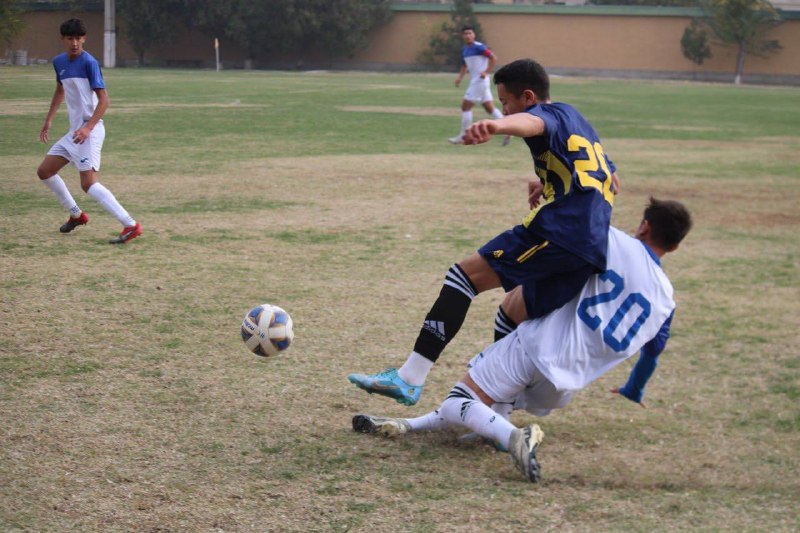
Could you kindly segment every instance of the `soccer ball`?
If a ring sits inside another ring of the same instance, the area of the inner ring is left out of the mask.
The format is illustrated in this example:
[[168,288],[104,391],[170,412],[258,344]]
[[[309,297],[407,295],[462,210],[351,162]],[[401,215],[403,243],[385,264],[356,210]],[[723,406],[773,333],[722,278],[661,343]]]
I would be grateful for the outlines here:
[[263,304],[253,308],[245,316],[241,328],[242,338],[247,348],[257,355],[264,357],[273,356],[288,349],[294,337],[292,319],[286,311],[280,307],[268,304]]

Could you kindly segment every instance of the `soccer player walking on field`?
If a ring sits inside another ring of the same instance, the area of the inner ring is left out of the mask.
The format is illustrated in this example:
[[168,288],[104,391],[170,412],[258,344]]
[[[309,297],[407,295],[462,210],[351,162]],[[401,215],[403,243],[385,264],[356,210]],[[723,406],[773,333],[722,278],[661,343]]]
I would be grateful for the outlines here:
[[61,37],[65,52],[57,56],[53,60],[57,83],[50,107],[40,134],[40,141],[47,143],[52,122],[62,102],[66,101],[70,128],[67,134],[52,146],[36,171],[41,181],[50,188],[64,208],[69,212],[70,218],[60,228],[61,233],[69,233],[79,226],[88,223],[89,217],[78,206],[58,172],[69,162],[78,168],[82,189],[120,222],[123,228],[119,236],[108,242],[115,244],[123,244],[142,234],[142,227],[128,213],[109,190],[97,181],[105,132],[102,118],[108,107],[109,101],[99,64],[83,47],[86,39],[86,26],[80,19],[69,19],[60,26]]
[[[472,109],[475,103],[480,103],[491,117],[496,119],[502,117],[501,111],[495,108],[490,86],[490,75],[497,61],[495,54],[484,44],[476,40],[476,35],[473,26],[465,26],[462,30],[462,37],[464,44],[462,51],[462,61],[460,70],[455,82],[456,87],[460,86],[462,80],[468,72],[470,80],[462,102],[462,115],[460,132],[457,136],[447,139],[451,144],[462,144],[464,134],[472,123],[473,117]],[[505,137],[503,145],[508,143],[509,137]]]

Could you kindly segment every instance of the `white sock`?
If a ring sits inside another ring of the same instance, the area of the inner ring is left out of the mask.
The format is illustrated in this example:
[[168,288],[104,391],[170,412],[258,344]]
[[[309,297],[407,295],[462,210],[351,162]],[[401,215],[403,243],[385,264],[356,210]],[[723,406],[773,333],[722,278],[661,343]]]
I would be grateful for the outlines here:
[[452,425],[443,417],[438,409],[416,418],[406,419],[413,431],[433,431],[445,429]]
[[473,114],[471,110],[467,111],[462,111],[461,128],[459,136],[463,136],[466,131],[472,123],[473,118]]
[[420,386],[424,385],[428,374],[434,363],[422,355],[416,352],[412,352],[403,365],[398,371],[398,376],[409,385]]
[[509,420],[514,407],[514,403],[501,403],[497,402],[499,403],[494,403],[491,407],[492,410],[504,418],[504,419]]
[[493,112],[491,113],[491,117],[494,119],[498,119],[503,117],[503,115],[501,111],[499,109],[495,108]]
[[61,204],[70,213],[70,217],[75,218],[79,217],[82,211],[78,206],[62,179],[57,173],[49,178],[41,181],[54,193]]
[[475,392],[462,382],[459,382],[452,390],[448,397],[442,404],[439,411],[444,419],[451,424],[459,424],[465,426],[484,437],[493,440],[508,449],[511,433],[516,429],[514,425],[479,400]]
[[96,182],[88,189],[87,194],[97,201],[105,209],[111,214],[125,227],[135,226],[135,221],[116,199],[112,193],[100,183]]

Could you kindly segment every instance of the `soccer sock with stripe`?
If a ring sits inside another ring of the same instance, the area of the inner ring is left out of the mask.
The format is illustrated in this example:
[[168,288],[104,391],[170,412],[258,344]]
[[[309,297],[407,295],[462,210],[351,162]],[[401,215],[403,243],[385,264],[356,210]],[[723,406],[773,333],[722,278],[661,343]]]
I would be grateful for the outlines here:
[[518,326],[503,310],[501,306],[498,306],[498,308],[495,319],[494,328],[494,340],[496,342],[503,338],[513,331]]
[[85,192],[94,199],[105,209],[116,218],[124,227],[130,227],[135,225],[135,221],[116,199],[112,193],[100,183],[96,182]]
[[62,178],[57,174],[56,174],[47,179],[41,180],[55,195],[61,204],[69,213],[71,218],[79,218],[81,211],[65,184]]
[[482,436],[495,441],[507,450],[511,434],[515,428],[507,419],[479,400],[476,393],[463,382],[458,382],[451,391],[447,398],[442,404],[438,411],[443,419],[451,424],[459,424],[465,426]]
[[[414,352],[434,363],[448,343],[455,337],[463,323],[471,303],[477,292],[472,283],[459,265],[455,264],[447,272],[443,286],[437,299],[426,316],[424,322],[414,346]],[[422,383],[414,383],[403,378],[408,383],[412,385],[421,385],[427,375],[426,369],[422,378]],[[419,381],[418,374],[412,381]],[[414,356],[413,352],[409,360]]]

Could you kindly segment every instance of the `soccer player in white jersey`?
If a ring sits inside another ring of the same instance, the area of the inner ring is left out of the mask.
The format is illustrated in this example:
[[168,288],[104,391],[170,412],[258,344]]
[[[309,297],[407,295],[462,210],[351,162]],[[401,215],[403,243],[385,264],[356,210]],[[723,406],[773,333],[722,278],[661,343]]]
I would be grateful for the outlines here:
[[[480,103],[492,118],[502,118],[502,112],[494,106],[490,83],[490,75],[497,61],[495,54],[484,44],[476,40],[476,35],[473,26],[464,26],[462,30],[462,37],[464,44],[462,51],[462,61],[459,73],[454,83],[458,88],[463,78],[469,72],[470,80],[462,102],[461,111],[462,109],[461,127],[458,135],[447,140],[453,144],[462,144],[464,134],[472,123],[473,117],[472,109],[475,103]],[[504,147],[508,143],[510,136],[505,136],[503,143]]]
[[123,244],[142,234],[142,226],[134,220],[107,188],[97,181],[105,132],[102,118],[109,105],[109,101],[101,71],[97,60],[83,49],[87,34],[85,25],[80,19],[69,19],[60,26],[61,37],[65,52],[57,56],[53,60],[57,83],[45,121],[40,133],[40,140],[44,143],[48,142],[50,128],[62,101],[66,101],[69,120],[69,131],[52,146],[37,170],[38,177],[55,195],[61,204],[69,213],[69,219],[60,228],[60,233],[68,233],[89,221],[88,215],[78,206],[58,172],[70,162],[79,170],[82,189],[120,222],[123,228],[119,236],[108,242],[115,244]]
[[536,482],[541,476],[536,453],[544,434],[537,424],[518,429],[507,420],[513,409],[524,409],[540,417],[569,403],[573,394],[640,350],[640,356],[625,386],[612,391],[642,405],[644,389],[666,344],[675,307],[672,286],[661,267],[660,258],[676,249],[691,227],[692,221],[688,211],[680,202],[651,199],[634,238],[613,227],[609,231],[607,270],[591,277],[579,294],[564,306],[543,317],[526,321],[508,335],[473,358],[464,377],[452,390],[439,408],[421,417],[407,419],[356,415],[352,422],[355,431],[393,436],[411,431],[438,430],[453,426],[465,426],[509,452],[518,468],[529,481]]

